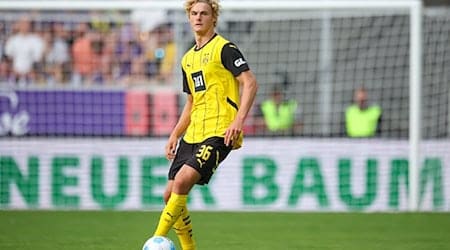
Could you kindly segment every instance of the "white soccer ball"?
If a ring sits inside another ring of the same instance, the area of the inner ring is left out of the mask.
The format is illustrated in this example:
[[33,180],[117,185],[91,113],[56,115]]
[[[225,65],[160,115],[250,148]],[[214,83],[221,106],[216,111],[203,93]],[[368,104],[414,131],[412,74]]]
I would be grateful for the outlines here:
[[142,250],[175,250],[175,246],[173,242],[173,241],[166,237],[160,236],[154,236],[150,238],[144,243]]

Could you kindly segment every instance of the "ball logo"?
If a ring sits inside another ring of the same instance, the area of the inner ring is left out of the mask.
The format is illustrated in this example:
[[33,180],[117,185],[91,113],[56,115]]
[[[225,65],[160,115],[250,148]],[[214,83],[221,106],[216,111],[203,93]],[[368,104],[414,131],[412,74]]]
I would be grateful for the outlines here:
[[[15,114],[8,112],[4,112],[0,114],[0,135],[7,135],[9,132],[13,135],[25,135],[28,131],[28,123],[30,119],[29,115],[27,111],[21,111]],[[16,93],[11,91],[12,92],[0,92],[0,98],[4,97],[4,98],[8,99],[10,106],[12,110],[17,109],[19,101]]]
[[242,59],[244,58],[238,58],[238,59],[234,61],[234,65],[237,67],[239,67],[244,64],[246,64],[246,62]]

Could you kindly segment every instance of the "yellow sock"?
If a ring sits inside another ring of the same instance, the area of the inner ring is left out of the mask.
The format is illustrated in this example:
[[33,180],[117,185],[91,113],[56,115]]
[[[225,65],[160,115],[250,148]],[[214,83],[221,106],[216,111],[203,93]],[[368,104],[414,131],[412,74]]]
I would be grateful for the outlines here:
[[183,250],[195,250],[195,242],[193,238],[192,229],[192,225],[190,216],[186,206],[182,210],[182,211],[180,216],[173,226],[174,229],[178,237],[181,246]]
[[156,236],[167,236],[168,231],[169,231],[180,216],[182,209],[186,207],[187,199],[187,195],[180,195],[172,193],[166,205],[161,214],[159,222],[156,230],[154,234]]

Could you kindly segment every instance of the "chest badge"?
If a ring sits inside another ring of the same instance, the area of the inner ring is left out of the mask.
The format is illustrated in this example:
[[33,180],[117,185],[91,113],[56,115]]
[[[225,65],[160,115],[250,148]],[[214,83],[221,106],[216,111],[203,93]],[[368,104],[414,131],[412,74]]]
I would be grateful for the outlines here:
[[202,60],[202,64],[207,64],[209,61],[210,55],[211,54],[208,53],[204,54]]

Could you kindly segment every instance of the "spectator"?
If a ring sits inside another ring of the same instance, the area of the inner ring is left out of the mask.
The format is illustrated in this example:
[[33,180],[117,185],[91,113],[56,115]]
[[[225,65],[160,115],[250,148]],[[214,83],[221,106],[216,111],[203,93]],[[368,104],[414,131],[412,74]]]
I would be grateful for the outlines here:
[[378,128],[382,112],[381,108],[377,105],[368,105],[368,94],[365,88],[361,87],[354,91],[354,103],[345,109],[345,116],[346,132],[347,136],[356,138],[361,137],[371,137],[375,136]]
[[121,27],[121,29],[119,37],[119,41],[115,49],[115,54],[118,61],[119,71],[119,82],[127,84],[135,83],[135,81],[141,81],[145,74],[144,65],[144,50],[137,35],[136,27],[132,24],[128,24]]
[[3,56],[4,57],[0,57],[0,85],[4,84],[8,84],[12,83],[11,67],[11,63],[9,59],[7,57]]
[[95,70],[99,69],[100,59],[99,52],[101,49],[101,43],[99,42],[98,35],[91,32],[89,27],[87,23],[80,23],[77,28],[77,35],[72,46],[73,72],[72,79],[72,83],[77,86],[86,83],[92,83],[95,79]]
[[100,69],[101,79],[104,83],[111,84],[115,84],[115,79],[119,78],[116,75],[118,71],[119,66],[116,64],[118,63],[115,59],[115,50],[117,42],[117,36],[118,36],[116,32],[111,31],[106,33],[102,36],[103,44],[101,59],[100,64]]
[[301,124],[298,120],[297,113],[298,105],[296,100],[290,99],[286,99],[282,91],[279,86],[275,86],[270,94],[269,99],[263,101],[261,105],[261,109],[265,124],[270,134],[275,135],[291,135],[298,134],[301,129]]
[[42,60],[45,49],[45,43],[41,37],[31,32],[31,23],[29,19],[25,18],[21,18],[16,24],[17,32],[7,39],[5,47],[5,53],[12,61],[12,67],[14,80],[20,84],[26,84],[33,83],[35,79],[33,69],[36,63]]
[[157,76],[159,81],[163,82],[167,82],[171,80],[171,76],[173,75],[173,70],[175,65],[176,57],[176,46],[174,40],[173,29],[169,24],[165,24],[160,27],[159,34],[159,44],[158,49],[164,53],[159,53],[159,71]]
[[66,81],[67,77],[68,65],[70,61],[69,45],[66,39],[66,32],[62,23],[54,22],[51,27],[52,31],[48,43],[48,47],[47,52],[45,56],[45,61],[47,65],[48,80],[49,82],[62,83]]
[[4,54],[4,48],[7,35],[7,31],[6,27],[7,25],[6,21],[2,20],[0,20],[0,58],[2,58],[3,60]]
[[166,23],[167,24],[161,24],[150,32],[149,40],[151,40],[147,43],[146,54],[146,58],[147,72],[148,76],[155,79],[159,82],[163,83],[167,83],[171,81],[173,75],[173,71],[176,61],[176,46],[174,41],[173,32],[171,25]]

